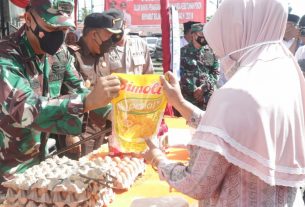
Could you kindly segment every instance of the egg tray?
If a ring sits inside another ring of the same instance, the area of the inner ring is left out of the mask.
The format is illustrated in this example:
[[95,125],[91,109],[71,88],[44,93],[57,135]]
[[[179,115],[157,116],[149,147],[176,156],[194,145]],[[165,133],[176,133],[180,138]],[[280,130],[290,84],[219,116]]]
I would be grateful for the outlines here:
[[[37,206],[41,205],[70,206],[81,206],[88,205],[85,203],[92,203],[88,206],[94,206],[92,205],[94,199],[97,204],[102,192],[104,197],[113,194],[112,188],[115,177],[110,175],[110,166],[106,163],[96,165],[95,163],[86,161],[77,161],[71,160],[65,157],[61,158],[54,156],[27,170],[22,174],[16,174],[14,178],[1,184],[8,189],[6,196],[6,202],[11,206]],[[109,200],[113,199],[110,196]]]
[[[135,157],[125,156],[121,158],[117,156],[113,157],[107,156],[103,157],[99,157],[95,155],[93,155],[94,159],[88,158],[94,163],[97,165],[102,165],[106,163],[106,165],[110,166],[110,174],[114,177],[115,177],[113,189],[129,189],[133,185],[137,178],[143,174],[144,174],[146,168],[146,164],[144,163],[144,159]],[[89,157],[85,158],[83,159],[89,159],[87,158]]]
[[107,188],[109,189],[103,189],[97,194],[92,194],[90,198],[87,200],[80,201],[76,202],[71,202],[67,204],[66,202],[57,201],[53,202],[39,202],[29,199],[25,198],[11,199],[7,199],[4,204],[8,207],[9,206],[18,206],[23,207],[21,206],[28,207],[94,207],[103,207],[107,206],[112,202],[114,198],[114,194],[111,188]]

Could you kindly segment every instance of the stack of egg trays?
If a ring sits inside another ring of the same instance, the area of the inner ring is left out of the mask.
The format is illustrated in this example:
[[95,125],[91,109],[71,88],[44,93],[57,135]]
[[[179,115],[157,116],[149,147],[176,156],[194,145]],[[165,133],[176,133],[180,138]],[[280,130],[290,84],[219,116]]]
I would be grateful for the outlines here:
[[25,206],[37,206],[41,207],[46,206],[67,207],[86,206],[106,206],[114,199],[114,194],[111,188],[115,179],[113,176],[110,176],[110,166],[106,163],[98,165],[92,162],[71,160],[65,157],[61,158],[54,156],[27,170],[22,174],[16,174],[13,179],[5,182],[3,184],[8,190],[6,197],[6,204],[9,206],[16,206],[20,207]]

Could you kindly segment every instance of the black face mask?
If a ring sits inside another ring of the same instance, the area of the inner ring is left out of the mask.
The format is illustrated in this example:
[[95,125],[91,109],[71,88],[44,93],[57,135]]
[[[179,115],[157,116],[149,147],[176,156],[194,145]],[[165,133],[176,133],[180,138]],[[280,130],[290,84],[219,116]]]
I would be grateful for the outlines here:
[[122,40],[124,34],[124,30],[122,28],[122,32],[118,34],[113,34],[111,37],[113,44],[115,44],[119,42],[121,40]]
[[196,40],[198,44],[200,44],[202,46],[206,46],[207,44],[207,42],[204,37],[200,36],[198,36]]
[[[111,38],[105,41],[101,41],[103,42],[99,45],[100,52],[99,56],[102,57],[105,55],[103,54],[110,52],[114,47],[114,45]],[[100,35],[97,33],[99,37],[100,41],[101,40]]]
[[[41,49],[45,52],[51,55],[54,55],[58,50],[61,46],[63,44],[65,35],[63,31],[60,31],[48,32],[41,28],[32,14],[31,14],[36,24],[36,27],[34,31],[30,26],[30,28],[32,32],[38,39]],[[43,37],[39,37],[39,33],[43,31],[44,35]]]

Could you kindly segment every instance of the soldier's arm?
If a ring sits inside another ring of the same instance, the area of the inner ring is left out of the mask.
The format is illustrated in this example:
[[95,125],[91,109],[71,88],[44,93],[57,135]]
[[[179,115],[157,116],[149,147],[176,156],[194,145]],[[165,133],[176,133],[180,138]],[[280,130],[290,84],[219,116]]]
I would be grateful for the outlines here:
[[180,78],[181,76],[180,85],[181,89],[183,92],[183,94],[187,94],[191,96],[192,96],[193,93],[195,89],[194,80],[193,82],[193,77],[190,77],[187,73],[187,71],[190,66],[188,63],[187,52],[185,48],[182,48],[181,51],[180,72]]
[[83,79],[80,74],[77,70],[75,66],[76,64],[77,66],[75,59],[73,55],[72,56],[68,50],[66,50],[66,56],[68,60],[68,64],[67,64],[63,82],[63,88],[62,90],[69,94],[74,93],[81,93],[89,90],[84,86],[84,82]]
[[219,64],[218,60],[215,55],[211,52],[211,56],[213,59],[213,64],[210,66],[209,67],[208,74],[206,74],[206,78],[203,81],[203,82],[200,87],[206,92],[207,91],[212,89],[216,85],[219,75]]
[[23,71],[23,66],[16,64],[15,60],[1,58],[0,63],[0,103],[2,111],[5,116],[9,116],[13,124],[17,127],[31,128],[40,131],[62,134],[79,134],[81,131],[82,119],[84,108],[84,103],[87,92],[64,96],[52,100],[47,98],[48,97],[41,96],[34,92],[29,82],[20,71]]

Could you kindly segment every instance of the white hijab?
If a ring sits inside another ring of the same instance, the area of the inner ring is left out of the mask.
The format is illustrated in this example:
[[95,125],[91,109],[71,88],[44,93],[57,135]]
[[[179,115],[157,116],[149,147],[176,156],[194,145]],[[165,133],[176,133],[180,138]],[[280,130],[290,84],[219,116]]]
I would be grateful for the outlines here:
[[284,34],[287,17],[287,5],[280,0],[225,0],[220,7],[210,22],[206,24],[204,34],[210,46],[221,60],[222,66],[229,80],[222,88],[214,92],[210,100],[205,114],[190,144],[200,146],[219,153],[225,157],[228,161],[253,174],[270,185],[280,185],[293,187],[305,185],[305,132],[304,127],[305,83],[298,65],[292,55],[281,42]]

